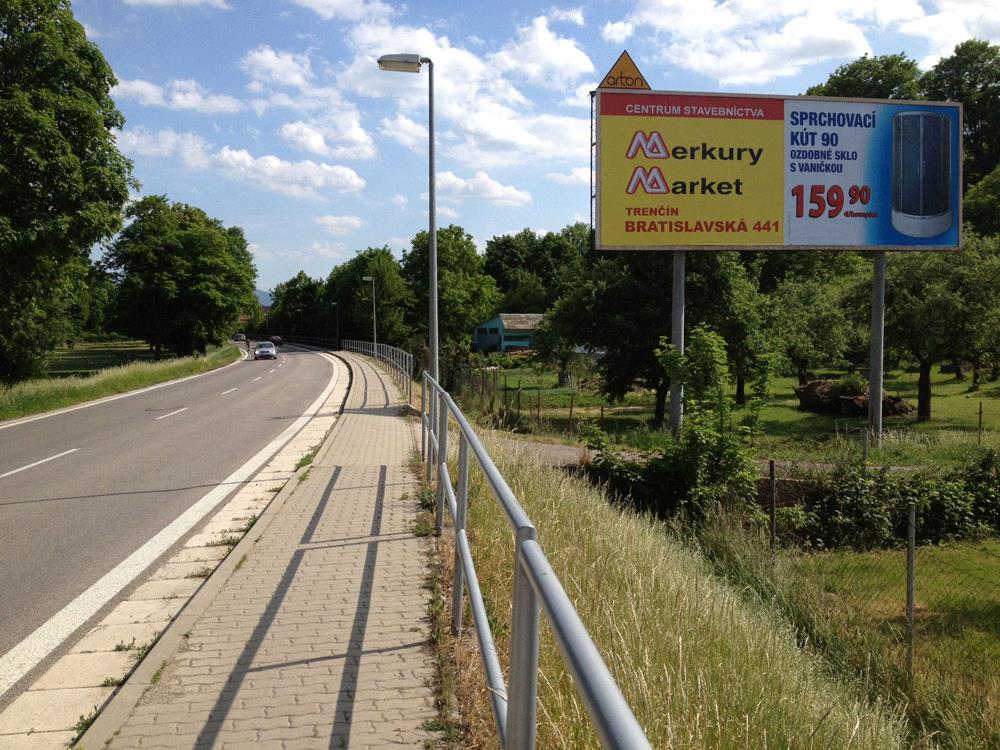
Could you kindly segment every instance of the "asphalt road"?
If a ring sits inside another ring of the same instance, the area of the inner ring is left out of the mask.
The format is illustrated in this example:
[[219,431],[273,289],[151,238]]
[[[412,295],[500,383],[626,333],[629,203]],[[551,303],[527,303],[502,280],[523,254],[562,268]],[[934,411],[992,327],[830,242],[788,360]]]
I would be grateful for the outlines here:
[[[195,378],[88,407],[22,423],[0,423],[0,658],[253,457],[300,417],[329,384],[334,371],[331,363],[319,354],[284,347],[277,361],[249,359]],[[0,706],[9,703],[20,684],[0,697]]]

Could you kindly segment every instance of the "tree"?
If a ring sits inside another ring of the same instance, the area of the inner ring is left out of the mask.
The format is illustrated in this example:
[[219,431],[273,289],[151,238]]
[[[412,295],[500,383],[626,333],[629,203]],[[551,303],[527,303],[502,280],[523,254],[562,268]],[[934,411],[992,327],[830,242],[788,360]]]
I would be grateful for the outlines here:
[[579,224],[568,226],[558,233],[550,232],[540,236],[528,228],[514,235],[498,235],[487,242],[484,258],[484,271],[493,278],[504,297],[502,312],[544,312],[556,301],[570,274],[578,273],[589,244],[589,226]]
[[1000,166],[998,166],[965,192],[963,204],[963,220],[974,231],[981,235],[1000,235]]
[[[483,272],[483,259],[478,255],[471,236],[460,226],[452,225],[437,230],[438,290],[438,326],[441,349],[449,342],[467,343],[471,338],[474,327],[494,314],[501,298],[494,279]],[[411,249],[402,255],[402,274],[415,296],[411,328],[424,333],[428,330],[429,290],[428,273],[429,261],[428,233],[422,230],[413,238]]]
[[258,303],[254,292],[256,272],[241,229],[224,227],[219,221],[210,218],[200,209],[181,203],[169,204],[165,196],[148,196],[130,206],[126,215],[132,220],[106,252],[103,261],[105,267],[115,272],[119,281],[119,320],[129,334],[141,336],[153,346],[156,359],[167,346],[180,355],[203,352],[208,344],[219,343],[232,331],[240,314],[251,312]]
[[593,253],[588,256],[589,265],[579,272],[551,310],[551,325],[567,340],[604,353],[597,362],[602,375],[602,390],[610,399],[622,399],[638,381],[655,392],[655,404],[652,424],[659,429],[664,423],[669,380],[656,358],[655,350],[664,331],[670,329],[671,309],[670,295],[664,291],[671,288],[672,262],[669,254],[657,253],[600,255]]
[[279,283],[272,291],[273,298],[269,322],[269,330],[281,332],[287,335],[305,336],[312,335],[323,335],[315,323],[325,308],[323,301],[323,282],[308,276],[305,272],[300,270],[296,275],[287,281]]
[[323,294],[326,322],[323,327],[333,336],[337,322],[334,318],[339,313],[342,339],[372,340],[372,283],[363,281],[364,275],[375,278],[376,323],[379,342],[399,346],[409,339],[411,330],[407,322],[412,306],[412,293],[402,276],[400,265],[388,247],[375,248],[369,247],[347,262],[334,268],[328,276]]
[[921,99],[920,72],[916,61],[901,53],[870,57],[865,55],[849,63],[839,66],[828,78],[826,82],[807,88],[806,95],[882,99]]
[[901,254],[892,258],[887,271],[886,306],[886,339],[889,345],[901,349],[915,360],[919,368],[918,391],[918,420],[931,419],[931,375],[933,364],[949,359],[965,358],[980,366],[994,358],[1000,350],[996,332],[1000,326],[1000,309],[994,292],[1000,283],[1000,247],[994,238],[986,241],[973,237],[966,237],[963,252],[951,254],[925,253]]
[[0,281],[0,379],[8,385],[34,373],[64,327],[67,295],[52,293],[65,283],[64,268],[73,259],[86,258],[92,245],[121,228],[121,211],[132,185],[131,163],[118,152],[111,129],[122,127],[123,118],[108,93],[117,80],[98,48],[87,40],[82,26],[74,20],[68,0],[7,0],[0,5],[0,161],[0,261],[4,269]]
[[838,365],[845,355],[849,343],[851,325],[841,304],[842,286],[814,280],[790,278],[783,281],[774,294],[775,307],[778,312],[778,326],[782,351],[795,373],[800,385],[806,383],[815,370],[822,366]]
[[963,102],[964,153],[963,182],[965,188],[974,185],[1000,165],[1000,128],[996,127],[1000,119],[1000,47],[983,40],[972,39],[957,45],[952,56],[944,58],[924,74],[921,84],[928,99]]

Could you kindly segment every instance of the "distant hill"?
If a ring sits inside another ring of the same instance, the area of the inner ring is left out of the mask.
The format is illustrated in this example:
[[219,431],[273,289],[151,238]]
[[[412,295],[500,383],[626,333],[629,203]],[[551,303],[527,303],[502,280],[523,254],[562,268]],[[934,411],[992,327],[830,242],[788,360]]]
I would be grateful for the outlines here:
[[273,300],[272,295],[265,291],[260,289],[256,289],[255,293],[259,302],[263,306],[268,307],[272,305]]

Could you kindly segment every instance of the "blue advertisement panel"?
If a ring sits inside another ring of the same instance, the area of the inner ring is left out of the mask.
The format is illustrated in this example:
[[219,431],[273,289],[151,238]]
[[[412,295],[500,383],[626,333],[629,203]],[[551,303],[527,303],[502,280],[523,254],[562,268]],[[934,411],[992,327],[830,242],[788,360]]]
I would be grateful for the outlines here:
[[834,245],[839,246],[887,247],[915,246],[958,247],[960,231],[960,111],[957,105],[838,102],[788,99],[785,103],[785,244],[792,246]]

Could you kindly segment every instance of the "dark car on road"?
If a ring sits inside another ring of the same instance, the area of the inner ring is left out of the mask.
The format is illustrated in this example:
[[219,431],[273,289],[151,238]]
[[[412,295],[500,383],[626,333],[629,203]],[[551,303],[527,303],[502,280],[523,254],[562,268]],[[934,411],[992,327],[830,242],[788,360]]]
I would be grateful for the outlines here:
[[270,337],[270,342],[276,346],[283,346],[283,341],[281,336],[276,335]]
[[274,345],[270,342],[258,342],[254,351],[254,359],[277,359],[277,353]]

